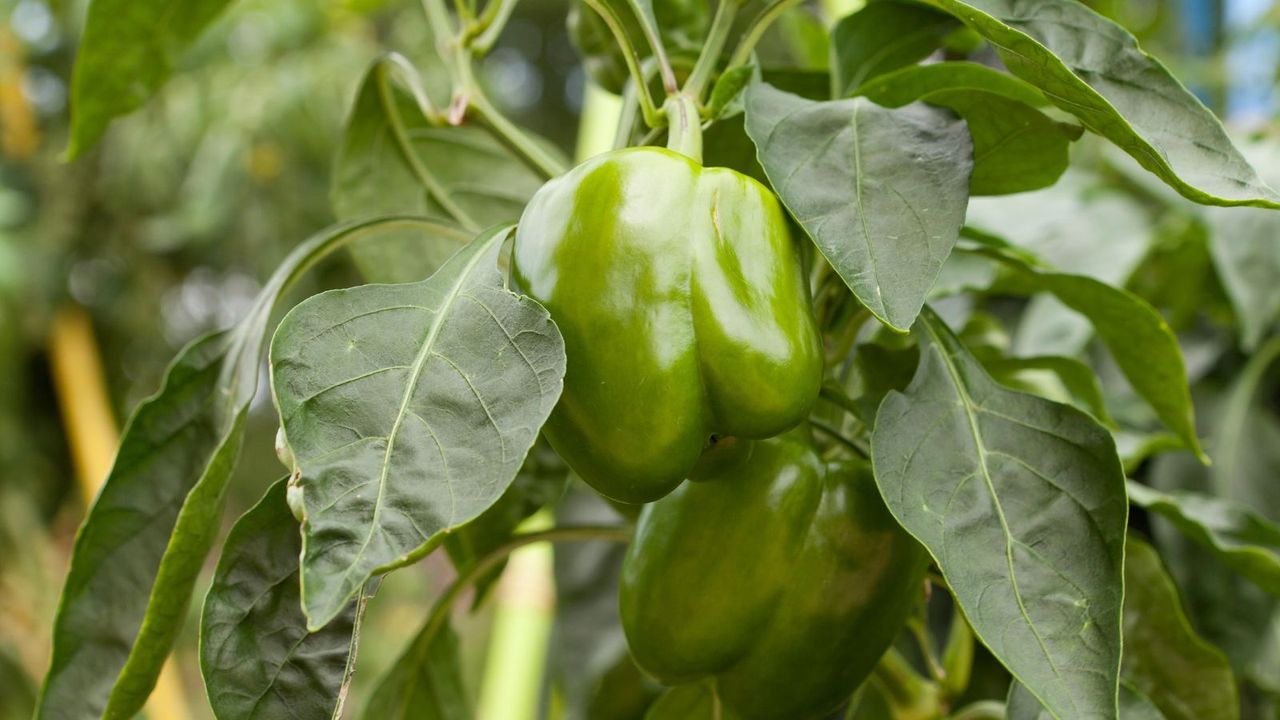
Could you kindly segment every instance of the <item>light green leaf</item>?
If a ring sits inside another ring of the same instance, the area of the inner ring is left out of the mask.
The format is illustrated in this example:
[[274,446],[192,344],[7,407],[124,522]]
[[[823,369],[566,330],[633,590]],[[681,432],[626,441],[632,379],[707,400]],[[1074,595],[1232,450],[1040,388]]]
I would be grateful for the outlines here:
[[878,104],[888,107],[900,107],[932,93],[947,90],[971,90],[995,94],[1034,107],[1046,105],[1048,101],[1041,92],[1029,84],[1011,75],[978,63],[958,61],[908,66],[869,80],[854,90],[854,95],[867,97]]
[[920,61],[941,47],[947,35],[961,28],[961,24],[947,14],[914,2],[883,1],[870,3],[839,21],[832,31],[832,69],[837,97],[845,97],[874,78]]
[[365,720],[470,720],[475,717],[471,701],[463,684],[457,637],[446,619],[439,624],[427,623],[402,655],[382,678],[366,703],[362,715]]
[[306,270],[339,247],[378,231],[420,226],[431,232],[441,231],[438,225],[412,218],[394,217],[336,226],[314,236],[294,250],[263,288],[246,318],[231,332],[212,335],[189,344],[174,361],[159,392],[139,405],[125,428],[116,460],[103,488],[79,532],[55,622],[52,661],[41,695],[38,718],[96,716],[131,718],[144,704],[185,617],[192,588],[220,527],[227,485],[241,446],[247,409],[255,394],[269,320],[280,295]]
[[1227,659],[1222,652],[1199,637],[1192,628],[1184,612],[1173,581],[1165,570],[1155,548],[1131,536],[1126,544],[1123,677],[1152,701],[1168,720],[1238,720],[1241,714],[1235,679]]
[[443,533],[472,520],[499,499],[513,479],[561,392],[566,359],[560,334],[541,305],[506,290],[497,268],[498,252],[508,228],[487,230],[423,282],[395,285],[369,285],[315,295],[289,313],[278,328],[271,347],[272,386],[288,444],[297,460],[304,510],[301,595],[311,630],[318,629],[340,612],[370,576],[418,559],[442,539]]
[[930,4],[956,16],[993,44],[1010,72],[1044,91],[1053,103],[1080,119],[1086,127],[1114,143],[1188,199],[1207,205],[1246,205],[1280,208],[1280,195],[1265,184],[1232,144],[1218,119],[1156,60],[1142,51],[1128,31],[1075,0],[927,0]]
[[1280,527],[1258,514],[1229,500],[1191,492],[1164,493],[1134,482],[1129,482],[1129,493],[1133,502],[1166,519],[1184,535],[1210,550],[1219,560],[1239,574],[1274,595],[1280,596]]
[[[1109,426],[1115,425],[1106,408],[1097,376],[1089,366],[1073,358],[1050,356],[1021,358],[997,358],[984,361],[984,366],[1002,384],[1060,402],[1075,401],[1102,423]],[[1060,389],[1048,379],[1055,379]]]
[[239,519],[227,537],[212,584],[205,599],[201,623],[200,663],[214,716],[226,720],[339,718],[355,657],[360,617],[371,591],[349,606],[339,618],[319,632],[309,635],[300,605],[298,559],[301,543],[297,525],[286,503],[286,479],[274,484],[258,504]]
[[938,317],[926,308],[919,323],[921,358],[915,379],[905,392],[890,392],[879,409],[872,438],[872,460],[882,495],[898,521],[931,552],[975,632],[995,656],[1050,709],[1052,717],[1067,719],[1114,718],[1120,660],[1123,544],[1127,514],[1122,471],[1110,433],[1076,408],[1004,389],[996,384]]
[[[1119,720],[1165,720],[1164,716],[1153,702],[1132,685],[1127,682],[1122,681],[1120,685],[1119,698]],[[1007,720],[1053,720],[1053,716],[1041,706],[1034,696],[1023,686],[1015,681],[1011,686],[1007,704]]]
[[431,113],[430,101],[418,75],[401,56],[392,54],[374,63],[362,83],[345,128],[334,171],[330,196],[337,216],[346,220],[393,213],[407,213],[443,219],[463,232],[436,235],[426,242],[420,232],[395,234],[353,248],[353,254],[364,276],[377,282],[411,282],[427,278],[482,228],[517,220],[528,200],[545,179],[522,162],[484,127],[450,125]]
[[178,57],[191,46],[205,28],[231,4],[233,0],[191,0],[178,7],[169,0],[93,0],[89,5],[83,33],[77,50],[71,90],[72,124],[67,156],[74,159],[99,140],[112,120],[140,108],[168,78]]
[[964,124],[945,111],[918,104],[890,111],[863,98],[815,103],[756,82],[746,93],[746,130],[757,147],[762,166],[781,199],[859,300],[879,319],[902,332],[911,326],[958,236],[967,201],[973,149]]

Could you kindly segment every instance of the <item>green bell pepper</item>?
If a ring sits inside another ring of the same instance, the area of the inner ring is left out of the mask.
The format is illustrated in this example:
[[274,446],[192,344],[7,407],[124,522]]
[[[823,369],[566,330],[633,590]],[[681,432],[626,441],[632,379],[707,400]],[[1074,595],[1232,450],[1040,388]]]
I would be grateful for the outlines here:
[[821,340],[799,251],[777,198],[761,183],[727,168],[705,168],[690,158],[663,148],[641,147],[599,154],[541,188],[532,199],[519,222],[512,258],[512,285],[547,308],[564,338],[568,362],[563,395],[544,430],[552,446],[579,475],[602,494],[625,503],[649,502],[668,493],[690,474],[712,435],[766,438],[788,430],[806,418],[818,393],[822,375]]
[[718,446],[708,453],[720,466],[700,482],[686,484],[642,512],[623,567],[620,591],[621,620],[634,658],[641,668],[665,684],[708,683],[723,706],[745,720],[815,718],[839,705],[863,682],[894,639],[920,596],[928,554],[896,524],[881,498],[866,462],[822,462],[803,428],[775,439]]

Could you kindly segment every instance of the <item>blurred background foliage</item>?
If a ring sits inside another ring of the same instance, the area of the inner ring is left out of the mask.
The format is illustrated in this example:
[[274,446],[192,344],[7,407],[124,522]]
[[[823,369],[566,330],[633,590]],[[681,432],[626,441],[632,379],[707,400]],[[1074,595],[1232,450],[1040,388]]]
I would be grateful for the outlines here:
[[[49,632],[70,545],[101,459],[84,456],[83,432],[109,435],[139,400],[154,390],[169,359],[187,340],[237,321],[276,263],[303,238],[332,222],[328,175],[344,115],[366,67],[389,48],[425,67],[431,65],[429,32],[420,7],[411,0],[241,0],[205,34],[155,99],[113,127],[100,145],[73,164],[61,162],[68,124],[67,87],[86,0],[0,0],[0,719],[28,717],[35,685],[48,660]],[[1199,209],[1179,200],[1099,144],[1081,142],[1072,150],[1074,170],[1053,188],[1015,198],[975,199],[969,222],[1031,249],[1062,268],[1130,287],[1162,310],[1182,339],[1214,465],[1206,469],[1178,452],[1143,463],[1143,449],[1161,446],[1153,421],[1114,373],[1104,373],[1109,407],[1120,422],[1132,469],[1158,487],[1196,487],[1243,501],[1280,521],[1280,424],[1271,367],[1280,351],[1280,220],[1265,211]],[[1094,0],[1093,6],[1128,27],[1226,120],[1268,180],[1280,187],[1280,147],[1274,140],[1280,48],[1280,5],[1266,0]],[[588,622],[586,630],[562,623],[553,642],[553,674],[565,679],[554,705],[582,717],[632,717],[648,692],[622,657],[621,635],[610,630],[618,548],[572,548],[556,553],[561,613]],[[512,118],[572,153],[585,94],[585,76],[565,29],[566,0],[524,0],[483,69],[491,94]],[[1229,575],[1210,578],[1175,534],[1138,516],[1134,521],[1157,538],[1201,632],[1224,647],[1248,687],[1249,717],[1275,717],[1280,687],[1280,616],[1270,598]],[[1041,300],[949,305],[950,316],[965,323],[967,339],[1013,355],[1094,355],[1087,326],[1062,306]],[[364,633],[354,696],[399,654],[433,594],[452,572],[438,553],[423,564],[387,579]],[[276,420],[264,393],[256,406],[228,517],[250,506],[280,469],[270,452]],[[197,671],[194,610],[176,655],[176,706],[190,718],[209,717]],[[789,54],[792,65],[822,65],[824,56],[806,38],[819,2],[780,27],[762,52]],[[472,680],[478,683],[489,623],[483,610],[458,625]],[[297,297],[360,280],[344,257],[309,275]],[[559,512],[597,521],[608,509],[573,495]],[[98,424],[75,429],[98,406]]]

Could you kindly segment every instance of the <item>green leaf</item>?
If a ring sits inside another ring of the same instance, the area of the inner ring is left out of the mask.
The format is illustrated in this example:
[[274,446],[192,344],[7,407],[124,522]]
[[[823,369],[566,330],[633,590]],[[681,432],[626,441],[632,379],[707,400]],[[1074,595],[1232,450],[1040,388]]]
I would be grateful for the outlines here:
[[402,57],[392,54],[376,62],[365,76],[345,128],[334,171],[330,197],[337,217],[346,220],[393,213],[404,213],[441,218],[464,232],[438,234],[425,243],[421,232],[388,235],[374,243],[363,243],[352,252],[365,277],[378,282],[411,282],[427,278],[482,228],[517,220],[528,200],[545,179],[523,163],[484,127],[452,126],[433,114],[420,78]]
[[[1153,702],[1132,685],[1122,680],[1119,691],[1119,720],[1165,720],[1164,716]],[[1039,704],[1035,697],[1022,685],[1015,681],[1011,686],[1007,704],[1007,720],[1053,720],[1053,716]]]
[[185,617],[193,586],[220,527],[226,489],[242,443],[246,411],[254,398],[270,315],[282,292],[319,259],[350,242],[380,230],[398,230],[418,224],[434,232],[440,226],[409,218],[385,218],[331,227],[296,248],[266,284],[246,318],[231,332],[207,336],[188,345],[172,363],[160,392],[140,404],[126,426],[113,468],[78,534],[55,623],[51,664],[41,694],[38,718],[97,716],[130,718],[143,706]]
[[911,326],[958,236],[968,196],[972,146],[963,124],[943,110],[918,104],[890,111],[863,98],[815,103],[757,82],[747,91],[745,128],[758,149],[760,162],[780,198],[861,302],[888,326],[903,331]]
[[77,50],[71,90],[72,124],[67,156],[74,159],[99,140],[112,120],[140,108],[168,78],[178,57],[191,46],[205,28],[231,4],[233,0],[192,0],[177,7],[169,0],[93,0],[89,5],[82,36]]
[[1238,720],[1240,704],[1231,667],[1222,652],[1199,637],[1192,628],[1182,608],[1176,588],[1153,547],[1131,536],[1126,543],[1123,677],[1154,702],[1168,720]]
[[488,230],[456,254],[427,281],[398,285],[369,285],[319,294],[300,304],[283,319],[271,346],[272,385],[288,445],[296,458],[304,509],[301,594],[311,630],[326,626],[371,576],[418,559],[442,539],[442,534],[472,520],[497,501],[511,483],[561,392],[566,359],[560,334],[541,305],[506,290],[496,265],[499,250],[510,226]]
[[961,28],[961,24],[951,16],[915,2],[882,1],[869,3],[860,10],[843,18],[832,30],[833,70],[837,97],[845,97],[871,79],[920,61],[941,47],[947,35]]
[[[1073,358],[1049,356],[1022,358],[998,358],[984,361],[984,365],[996,380],[1007,386],[1040,395],[1059,402],[1077,402],[1100,422],[1109,426],[1115,425],[1106,408],[1097,376],[1089,366]],[[1045,374],[1054,379],[1062,386],[1060,390],[1045,379]]]
[[1246,205],[1280,208],[1280,195],[1265,184],[1232,144],[1218,119],[1156,60],[1139,49],[1135,39],[1123,28],[1075,0],[926,0],[931,4],[957,17],[993,44],[1010,72],[1043,90],[1053,103],[1078,118],[1089,129],[1111,141],[1188,199],[1207,205]]
[[981,253],[998,260],[1015,273],[997,286],[1000,291],[1017,294],[1051,293],[1067,307],[1089,318],[1097,333],[1136,392],[1150,404],[1165,425],[1179,436],[1188,449],[1203,456],[1196,432],[1185,367],[1176,336],[1157,311],[1136,295],[1088,277],[1039,270],[1010,254],[984,247]]
[[470,699],[464,686],[460,665],[457,636],[446,619],[438,625],[427,623],[402,655],[382,678],[366,703],[361,717],[367,720],[470,720],[475,717]]
[[972,62],[942,62],[923,65],[911,65],[872,79],[856,88],[852,94],[866,97],[878,104],[888,107],[902,106],[935,92],[949,90],[971,90],[995,94],[1034,107],[1047,105],[1047,99],[1039,90],[1020,79],[990,67]]
[[200,649],[201,669],[215,717],[235,720],[339,717],[353,666],[361,616],[370,592],[348,607],[339,619],[320,631],[309,635],[300,606],[298,559],[301,543],[297,525],[286,503],[287,478],[274,484],[258,504],[239,519],[227,537],[212,584],[205,599],[201,622]]
[[1134,482],[1129,482],[1129,493],[1133,502],[1164,518],[1187,537],[1207,548],[1228,567],[1273,595],[1280,596],[1280,527],[1245,507],[1226,499],[1185,491],[1164,493]]
[[931,310],[924,310],[920,323],[921,362],[915,378],[904,393],[890,392],[879,409],[872,438],[872,460],[882,495],[898,521],[931,552],[974,630],[997,658],[1049,708],[1053,718],[1114,718],[1120,660],[1123,544],[1127,516],[1123,474],[1111,435],[1086,414],[1072,407],[1007,390],[996,384]]

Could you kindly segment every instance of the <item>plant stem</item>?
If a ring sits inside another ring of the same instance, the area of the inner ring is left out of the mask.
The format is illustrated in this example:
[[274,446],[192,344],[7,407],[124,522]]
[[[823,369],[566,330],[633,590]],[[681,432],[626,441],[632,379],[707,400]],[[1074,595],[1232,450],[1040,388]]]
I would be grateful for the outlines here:
[[442,55],[445,55],[444,44],[457,34],[443,0],[421,0],[425,15]]
[[1004,720],[1006,716],[1006,705],[1000,701],[988,700],[975,703],[964,708],[951,716],[951,720]]
[[636,83],[641,110],[646,123],[652,128],[661,126],[661,116],[647,85],[636,49],[627,35],[620,19],[614,12],[611,6],[601,0],[583,0],[587,5],[598,14],[610,29],[623,54],[629,73]]
[[470,105],[483,122],[488,124],[499,137],[521,156],[523,160],[546,179],[550,179],[564,173],[568,168],[557,158],[546,150],[521,128],[512,122],[492,105],[485,94],[475,86],[468,94]]
[[507,24],[519,0],[489,0],[475,26],[478,34],[469,44],[473,54],[481,56],[488,53],[496,42]]
[[799,4],[803,0],[774,0],[772,3],[758,13],[747,32],[739,43],[730,59],[727,67],[731,68],[747,63],[756,45],[770,25],[783,13],[790,8]]
[[718,65],[720,57],[731,30],[738,9],[737,0],[720,0],[705,44],[689,77],[686,81],[683,91],[701,102],[706,86]]
[[634,13],[651,48],[653,56],[657,60],[664,87],[669,96],[679,92],[678,84],[666,53],[659,31],[655,24],[649,21],[650,17],[642,12],[640,2],[636,0],[626,0]]
[[940,684],[944,682],[946,673],[936,656],[930,635],[923,619],[919,618],[911,618],[907,623],[907,627],[917,642],[931,679],[936,683]]
[[869,461],[870,457],[869,450],[862,444],[846,436],[840,431],[821,420],[814,418],[810,418],[808,422],[815,429],[830,437],[843,445],[864,459]]
[[700,163],[702,158],[702,133],[700,117],[695,99],[687,94],[679,93],[668,98],[664,108],[668,123],[668,149],[686,156]]

